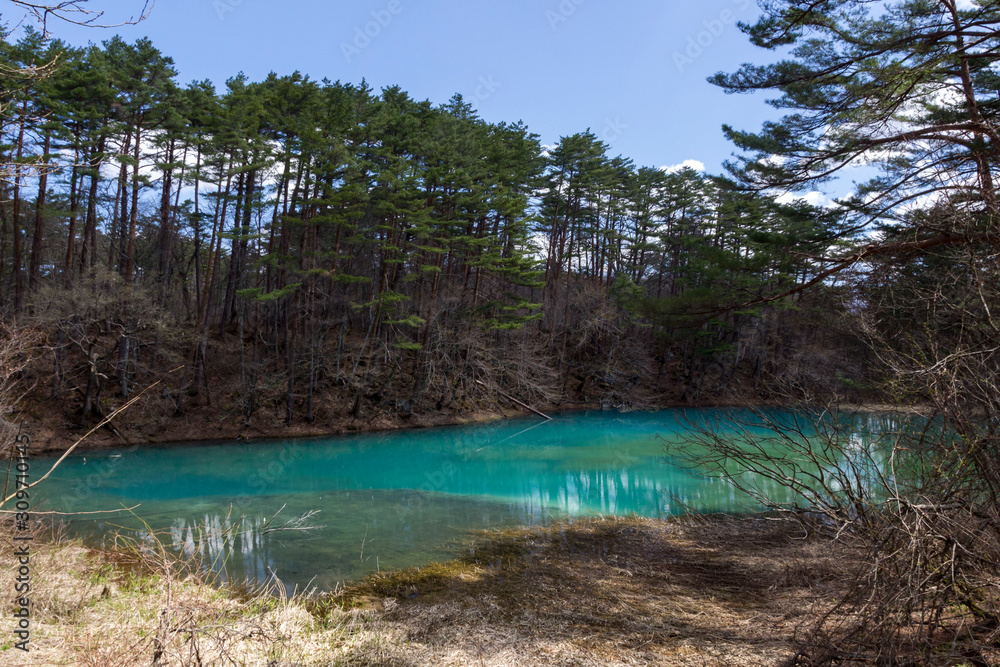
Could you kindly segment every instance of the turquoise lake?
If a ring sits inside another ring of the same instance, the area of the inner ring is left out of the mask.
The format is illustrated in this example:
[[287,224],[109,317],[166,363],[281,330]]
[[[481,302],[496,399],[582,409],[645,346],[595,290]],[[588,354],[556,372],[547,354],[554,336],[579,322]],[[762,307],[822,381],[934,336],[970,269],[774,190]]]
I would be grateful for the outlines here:
[[[665,442],[691,439],[691,422],[727,422],[729,412],[708,409],[626,413],[586,412],[563,414],[548,422],[532,417],[475,425],[298,440],[142,446],[116,452],[93,452],[70,458],[40,488],[32,509],[82,513],[140,506],[128,513],[74,517],[69,531],[95,545],[117,532],[142,537],[148,525],[165,544],[189,554],[197,552],[225,578],[266,580],[275,574],[288,588],[314,586],[324,590],[380,569],[420,565],[454,556],[473,531],[502,527],[547,525],[555,521],[603,515],[663,517],[690,509],[699,512],[737,512],[757,509],[725,482],[680,467],[665,456]],[[308,531],[267,531],[311,511],[310,523],[320,528]],[[53,461],[37,458],[31,462],[36,480]]]

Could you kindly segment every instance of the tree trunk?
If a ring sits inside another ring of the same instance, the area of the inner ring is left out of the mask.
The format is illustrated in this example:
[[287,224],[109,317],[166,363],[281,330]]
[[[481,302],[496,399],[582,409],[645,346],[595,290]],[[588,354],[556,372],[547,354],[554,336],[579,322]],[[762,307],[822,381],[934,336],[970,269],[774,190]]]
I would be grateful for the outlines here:
[[[70,211],[67,242],[63,271],[63,280],[64,288],[71,289],[73,282],[73,268],[75,248],[76,225],[78,216],[79,182],[79,149],[74,152],[74,162],[72,170],[70,189]],[[77,131],[76,140],[79,144],[79,135]]]
[[22,106],[17,149],[14,184],[12,222],[13,244],[13,269],[15,290],[14,295],[14,312],[19,312],[23,305],[23,293],[24,289],[22,265],[23,257],[20,226],[20,164],[23,157],[24,136],[28,103],[26,98]]
[[46,132],[44,140],[39,179],[38,192],[35,209],[35,222],[30,259],[29,278],[29,289],[35,292],[40,286],[40,269],[42,258],[44,235],[44,209],[46,200],[47,180],[48,172],[47,165],[48,155],[51,148],[51,134]]
[[171,227],[172,220],[171,208],[172,183],[175,142],[172,138],[167,149],[166,162],[163,173],[160,206],[159,255],[158,270],[160,282],[160,296],[161,304],[165,304],[169,280],[169,272],[171,261],[173,231]]
[[87,210],[82,240],[80,263],[81,274],[92,269],[95,262],[96,254],[97,199],[100,176],[99,172],[106,141],[102,135],[96,152],[91,154],[88,162],[90,171],[89,176],[89,188]]
[[240,253],[238,240],[241,232],[241,210],[239,205],[243,195],[246,173],[241,173],[238,180],[236,202],[234,209],[233,237],[231,241],[230,264],[227,281],[225,296],[219,322],[219,335],[223,336],[232,317],[238,275],[242,268],[240,264]]
[[135,137],[132,191],[131,196],[131,209],[129,217],[126,257],[125,279],[127,283],[135,283],[136,271],[135,241],[137,221],[138,206],[141,134],[142,115],[141,114],[136,125]]

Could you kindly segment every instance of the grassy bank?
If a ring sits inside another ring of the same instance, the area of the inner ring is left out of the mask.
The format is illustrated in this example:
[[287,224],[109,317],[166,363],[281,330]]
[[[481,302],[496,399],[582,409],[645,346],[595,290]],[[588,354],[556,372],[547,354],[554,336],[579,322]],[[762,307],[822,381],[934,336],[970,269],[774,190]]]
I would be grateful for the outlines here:
[[[333,594],[287,598],[270,592],[213,586],[157,552],[98,552],[71,541],[43,540],[32,559],[32,653],[17,651],[5,630],[0,645],[0,665],[128,665],[141,664],[186,665],[697,665],[770,664],[794,653],[794,640],[833,600],[851,562],[844,550],[823,538],[806,536],[793,524],[762,519],[713,517],[675,520],[609,519],[560,525],[544,530],[520,530],[482,534],[461,558],[419,569],[379,573]],[[0,576],[0,590],[7,609],[13,605],[13,569],[4,567]]]

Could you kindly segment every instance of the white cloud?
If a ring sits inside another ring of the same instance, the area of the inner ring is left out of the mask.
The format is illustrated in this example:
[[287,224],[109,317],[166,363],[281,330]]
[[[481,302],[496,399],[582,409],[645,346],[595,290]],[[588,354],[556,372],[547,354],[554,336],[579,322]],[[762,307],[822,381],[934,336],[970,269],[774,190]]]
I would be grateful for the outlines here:
[[794,202],[803,201],[812,206],[826,206],[832,203],[828,197],[823,192],[817,191],[811,191],[802,195],[786,192],[778,196],[775,201],[782,204],[786,204]]
[[681,163],[670,166],[662,166],[660,169],[666,173],[671,174],[676,173],[687,167],[699,172],[705,172],[705,167],[704,163],[698,160],[688,159]]
[[757,160],[758,165],[759,164],[771,166],[777,166],[779,167],[783,165],[787,162],[787,157],[778,155],[773,155],[773,154]]

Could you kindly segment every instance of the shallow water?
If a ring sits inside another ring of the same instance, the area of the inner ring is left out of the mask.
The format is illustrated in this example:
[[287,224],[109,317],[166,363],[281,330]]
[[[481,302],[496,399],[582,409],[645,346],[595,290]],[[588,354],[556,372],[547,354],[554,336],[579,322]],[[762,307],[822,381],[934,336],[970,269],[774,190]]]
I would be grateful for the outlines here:
[[[263,581],[275,574],[288,587],[313,585],[326,590],[379,569],[420,565],[456,554],[471,531],[521,525],[546,525],[556,520],[599,515],[667,516],[688,508],[701,512],[737,512],[756,508],[726,483],[685,469],[665,457],[665,441],[679,442],[691,438],[690,422],[725,421],[727,413],[716,410],[668,410],[649,413],[580,412],[562,415],[549,423],[533,417],[478,425],[312,439],[223,444],[199,443],[86,454],[68,459],[41,488],[33,509],[76,512],[138,507],[130,512],[76,518],[70,522],[70,531],[95,544],[123,528],[126,535],[145,535],[147,525],[172,547],[201,555],[225,577]],[[322,527],[305,532],[273,529],[314,510],[309,524]],[[31,463],[35,479],[52,463],[38,458]]]

